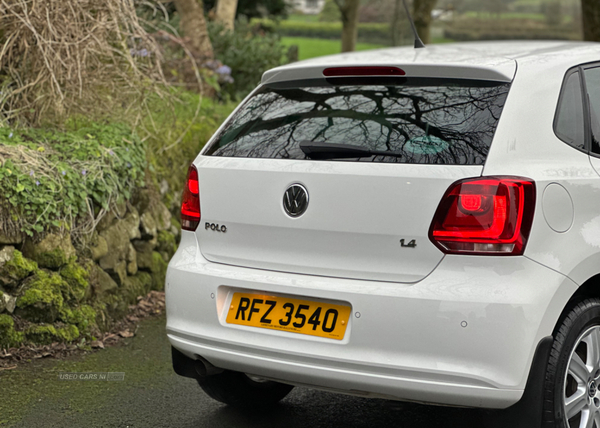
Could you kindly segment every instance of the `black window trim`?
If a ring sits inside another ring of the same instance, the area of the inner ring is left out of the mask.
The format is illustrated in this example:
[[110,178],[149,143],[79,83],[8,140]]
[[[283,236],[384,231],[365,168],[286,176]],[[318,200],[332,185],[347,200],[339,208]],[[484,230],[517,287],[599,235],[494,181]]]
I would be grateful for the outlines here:
[[[591,123],[589,101],[585,79],[584,71],[588,69],[600,67],[600,62],[591,62],[572,67],[566,72],[562,82],[559,98],[556,106],[553,123],[553,131],[556,137],[568,146],[589,156],[600,158],[600,153],[593,153],[591,150]],[[559,111],[565,91],[566,81],[575,73],[579,73],[580,86],[584,119],[584,149],[581,149],[570,144],[561,138],[556,131]]]
[[580,92],[582,90],[582,101],[584,94],[584,89],[582,79],[582,75],[581,66],[577,66],[570,69],[566,72],[562,82],[558,101],[555,110],[553,125],[553,132],[557,138],[568,146],[580,152],[589,154],[589,147],[587,133],[587,129],[586,108],[583,109],[584,121],[584,148],[582,149],[571,144],[560,137],[557,131],[558,120],[559,114],[559,110],[562,105],[563,99],[565,95],[566,84],[569,78],[575,73],[579,73]]
[[585,78],[585,70],[596,68],[600,68],[600,62],[596,62],[594,63],[590,63],[584,64],[579,66],[581,73],[580,75],[582,88],[582,100],[584,105],[585,141],[586,147],[588,150],[588,155],[596,158],[600,158],[600,153],[593,153],[591,146],[592,133],[591,126],[591,113],[589,95],[587,90],[587,86]]

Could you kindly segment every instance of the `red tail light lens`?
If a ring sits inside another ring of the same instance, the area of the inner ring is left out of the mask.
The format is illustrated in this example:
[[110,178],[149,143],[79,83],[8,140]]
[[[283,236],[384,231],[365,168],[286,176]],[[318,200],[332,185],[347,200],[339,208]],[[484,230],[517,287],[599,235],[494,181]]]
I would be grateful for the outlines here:
[[195,231],[200,221],[201,216],[200,209],[199,191],[198,174],[196,168],[192,165],[189,169],[188,176],[182,196],[181,219],[182,229],[191,231]]
[[438,207],[429,232],[429,239],[446,254],[495,255],[522,255],[531,229],[535,204],[535,183],[531,180],[518,177],[485,177],[458,181],[449,188]]

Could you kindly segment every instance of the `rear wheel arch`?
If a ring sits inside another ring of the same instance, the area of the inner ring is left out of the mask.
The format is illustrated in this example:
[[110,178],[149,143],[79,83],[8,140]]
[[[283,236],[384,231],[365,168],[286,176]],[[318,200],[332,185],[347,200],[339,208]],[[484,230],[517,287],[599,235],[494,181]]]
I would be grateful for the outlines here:
[[552,336],[555,337],[564,320],[573,308],[583,301],[590,298],[600,298],[600,273],[591,277],[582,284],[578,288],[568,300],[555,324],[553,331]]

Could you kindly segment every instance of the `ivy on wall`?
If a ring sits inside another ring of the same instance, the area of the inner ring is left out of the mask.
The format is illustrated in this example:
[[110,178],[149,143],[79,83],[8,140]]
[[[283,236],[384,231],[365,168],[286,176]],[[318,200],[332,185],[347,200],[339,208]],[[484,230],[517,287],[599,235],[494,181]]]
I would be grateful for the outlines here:
[[125,124],[76,123],[72,121],[65,132],[44,129],[26,128],[16,130],[0,127],[0,209],[5,218],[3,228],[5,232],[24,233],[30,236],[55,228],[70,230],[77,228],[84,232],[93,230],[94,221],[114,204],[129,199],[133,188],[143,186],[146,163],[145,150],[141,139]]

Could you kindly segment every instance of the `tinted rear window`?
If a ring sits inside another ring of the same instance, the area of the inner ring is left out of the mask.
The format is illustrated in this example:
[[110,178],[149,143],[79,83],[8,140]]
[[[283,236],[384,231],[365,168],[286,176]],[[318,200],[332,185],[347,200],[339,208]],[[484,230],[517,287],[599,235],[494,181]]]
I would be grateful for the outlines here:
[[309,159],[300,148],[300,143],[308,141],[329,144],[345,144],[379,152],[375,155],[341,160],[435,164],[477,165],[484,164],[510,85],[487,82],[429,79],[360,80],[352,79],[337,80],[340,84],[330,84],[334,79],[315,81],[307,81],[294,85],[264,86],[237,111],[214,141],[205,154],[215,156],[287,159]]

